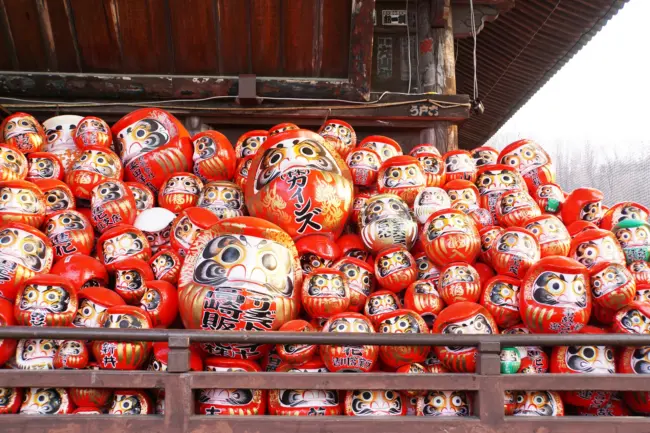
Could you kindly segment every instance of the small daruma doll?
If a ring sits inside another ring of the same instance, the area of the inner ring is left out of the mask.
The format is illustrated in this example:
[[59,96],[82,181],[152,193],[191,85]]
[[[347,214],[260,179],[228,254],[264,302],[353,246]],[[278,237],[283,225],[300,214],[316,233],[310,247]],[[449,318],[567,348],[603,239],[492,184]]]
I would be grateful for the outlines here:
[[0,297],[12,302],[14,301],[18,290],[24,282],[35,275],[48,273],[52,266],[54,254],[52,244],[44,234],[30,226],[19,223],[7,223],[0,230],[0,258],[3,270],[3,277],[0,281]]
[[388,248],[379,253],[375,259],[375,274],[378,283],[383,289],[398,292],[407,287],[416,280],[417,272],[415,260],[408,250],[400,246]]
[[196,176],[191,173],[183,172],[179,173],[174,173],[164,181],[158,194],[158,205],[175,213],[178,213],[187,208],[195,206],[198,202],[200,194],[203,188],[203,182]]
[[519,295],[522,284],[520,280],[510,277],[502,275],[497,275],[486,282],[480,301],[480,304],[484,306],[491,315],[500,328],[507,328],[518,324],[521,320],[519,308]]
[[93,187],[105,180],[121,180],[123,176],[123,167],[118,156],[109,149],[99,146],[88,146],[82,150],[74,160],[71,169],[66,173],[65,182],[71,189],[75,197],[87,200],[91,199]]
[[151,249],[144,233],[133,226],[127,225],[119,225],[104,232],[97,242],[97,253],[100,260],[109,272],[114,271],[117,263],[129,258],[134,258],[148,261],[151,255]]
[[127,187],[131,190],[136,204],[136,208],[138,215],[145,210],[153,208],[155,205],[155,199],[154,195],[151,190],[147,187],[141,184],[134,182],[126,182]]
[[393,157],[385,161],[380,167],[377,178],[379,192],[395,194],[401,198],[411,207],[418,193],[424,189],[427,185],[423,169],[418,160],[411,156],[403,155]]
[[496,164],[498,159],[499,154],[498,150],[492,147],[488,146],[482,146],[474,149],[470,152],[473,160],[477,168],[486,165]]
[[381,194],[370,197],[359,217],[359,226],[362,239],[367,248],[376,254],[386,248],[401,244],[409,251],[417,238],[417,224],[411,215],[407,204],[398,196],[391,194]]
[[94,227],[101,233],[120,224],[133,224],[135,220],[137,213],[136,203],[133,194],[124,182],[117,180],[108,180],[100,183],[95,186],[92,191],[91,206],[92,211],[91,216]]
[[53,365],[55,369],[83,369],[88,365],[89,357],[89,350],[83,341],[75,340],[64,340],[61,344],[53,359]]
[[608,230],[612,230],[612,228],[621,222],[627,220],[633,220],[648,221],[650,211],[644,206],[638,203],[632,202],[622,202],[616,204],[606,211],[599,225],[601,229]]
[[502,194],[498,199],[496,216],[499,224],[505,227],[520,226],[532,218],[540,216],[541,212],[537,204],[527,192],[523,191],[510,191]]
[[417,281],[411,284],[407,289],[404,296],[404,307],[417,313],[424,319],[429,327],[433,322],[439,313],[441,312],[445,305],[437,289],[437,280],[433,279]]
[[[277,344],[275,347],[277,354],[282,360],[284,363],[293,364],[300,364],[310,360],[316,353],[318,349],[318,345],[308,344]],[[286,322],[279,330],[281,332],[316,332],[316,329],[307,321],[297,319]]]
[[28,171],[26,180],[31,181],[43,179],[51,179],[62,180],[64,175],[64,166],[56,155],[48,152],[35,152],[27,155],[28,165]]
[[102,287],[88,287],[79,291],[77,295],[78,299],[78,308],[72,322],[72,327],[100,328],[102,324],[103,314],[109,307],[125,305],[124,301],[115,291]]
[[9,414],[17,414],[19,410],[22,403],[23,397],[23,388],[0,388],[0,415]]
[[562,222],[556,216],[545,214],[530,219],[525,222],[524,228],[532,233],[536,238],[540,245],[540,257],[544,257],[553,255],[566,256],[570,250],[571,237],[568,231]]
[[193,157],[193,171],[203,182],[207,182],[217,180],[223,180],[227,181],[233,178],[236,166],[236,159],[235,152],[230,142],[225,135],[219,132],[210,130],[198,133],[192,137],[194,150]]
[[643,302],[634,301],[615,313],[612,328],[616,333],[637,334],[650,334],[650,304]]
[[169,248],[163,248],[153,255],[149,261],[149,264],[154,274],[154,278],[157,280],[161,280],[176,284],[179,276],[182,263],[182,258],[174,251]]
[[350,292],[350,304],[347,311],[359,312],[362,311],[366,302],[368,296],[374,291],[375,283],[375,279],[372,266],[366,262],[353,257],[344,257],[331,266],[332,268],[341,271],[347,280]]
[[109,126],[105,121],[100,118],[92,116],[87,116],[80,120],[72,135],[77,148],[82,149],[88,146],[99,146],[109,148],[112,142],[112,134]]
[[[140,369],[144,365],[148,358],[152,343],[139,341],[129,342],[105,341],[94,341],[92,344],[92,351],[101,369],[134,370]],[[137,307],[131,306],[114,306],[107,309],[102,315],[101,323],[103,328],[110,329],[148,329],[152,328],[151,322],[147,313]]]
[[[368,372],[372,371],[379,354],[379,350],[378,346],[369,345],[357,346],[333,345],[320,345],[320,354],[323,361],[327,368],[331,372]],[[330,317],[323,327],[322,332],[345,333],[364,333],[371,334],[375,333],[374,327],[368,318],[358,313],[346,312]]]
[[172,284],[165,281],[154,281],[145,281],[147,288],[139,303],[141,309],[148,312],[153,328],[167,328],[173,323],[177,316],[178,312],[178,295],[176,289]]
[[423,170],[427,187],[440,187],[444,185],[446,179],[445,164],[440,154],[424,152],[417,155],[416,158],[419,162]]
[[68,414],[73,411],[73,407],[69,400],[68,390],[64,388],[26,388],[25,393],[20,410],[20,415],[53,415]]
[[167,209],[159,207],[155,207],[141,212],[135,219],[134,226],[139,229],[145,234],[153,253],[155,253],[161,248],[169,247],[173,221],[177,218],[174,213]]
[[447,305],[463,301],[478,302],[481,292],[481,284],[479,276],[475,268],[468,263],[460,262],[453,262],[442,268],[439,279],[439,292],[441,297]]
[[0,181],[24,180],[27,175],[28,167],[27,158],[15,147],[4,143],[0,143]]
[[[265,412],[267,401],[267,391],[256,389],[234,389],[209,388],[197,390],[197,413],[204,415],[236,415],[240,416],[261,415]],[[261,368],[255,361],[247,360],[230,359],[221,357],[210,357],[205,360],[205,370],[217,373],[238,373],[247,372],[251,373],[260,372]]]
[[113,394],[111,405],[108,411],[108,415],[121,415],[125,416],[132,415],[149,415],[154,413],[154,406],[147,392],[143,390],[116,390]]
[[480,250],[480,240],[478,231],[474,222],[461,211],[450,209],[443,209],[431,215],[424,227],[422,243],[427,256],[437,265],[442,266],[457,261],[472,263],[478,255]]
[[334,138],[333,142],[337,143],[335,149],[344,159],[356,145],[357,141],[356,133],[350,124],[341,120],[331,119],[325,122],[318,131],[319,134],[325,138]]
[[539,185],[535,190],[531,191],[531,194],[543,212],[553,214],[560,214],[561,207],[565,200],[565,195],[559,185],[552,183]]
[[302,288],[302,304],[306,312],[313,318],[327,318],[346,311],[350,302],[350,294],[347,282],[343,273],[334,269],[318,268],[305,277]]
[[71,190],[66,184],[61,181],[53,179],[48,179],[44,180],[38,180],[34,182],[43,192],[45,207],[45,215],[46,217],[58,211],[69,209],[76,209],[76,202]]
[[304,235],[321,232],[332,233],[335,238],[340,235],[349,216],[351,209],[353,194],[353,182],[348,168],[342,158],[319,135],[307,130],[296,130],[270,137],[264,144],[253,160],[245,190],[246,204],[251,215],[267,220],[278,225],[294,239]]
[[219,218],[207,209],[196,207],[191,207],[182,211],[171,224],[170,241],[170,246],[181,258],[185,257],[195,239],[202,231],[207,229],[218,222]]
[[157,194],[164,180],[173,173],[187,171],[191,165],[192,155],[192,145],[189,134],[180,121],[166,111],[156,108],[142,108],[129,113],[112,126],[112,134],[122,162],[124,164],[125,180],[140,182]]
[[[415,311],[399,309],[394,311],[383,314],[380,321],[377,326],[377,332],[384,334],[394,333],[399,334],[426,334],[430,332],[425,321]],[[425,361],[430,350],[430,346],[380,346],[379,352],[382,363],[391,368],[396,369],[404,365],[412,363],[420,363]]]
[[127,258],[114,265],[113,270],[115,273],[115,290],[128,304],[137,306],[147,289],[145,281],[154,279],[153,273],[148,263],[141,259],[131,258]]
[[296,243],[296,247],[300,256],[301,267],[305,275],[319,268],[328,268],[340,257],[341,253],[340,249],[336,243],[328,236],[315,234],[300,238]]
[[523,280],[523,284],[520,294],[520,310],[523,324],[534,333],[553,333],[557,334],[576,333],[586,325],[590,316],[592,300],[589,288],[589,277],[587,269],[581,264],[573,259],[557,256],[552,256],[541,259],[530,267]]
[[443,155],[443,157],[446,169],[446,181],[448,182],[457,179],[467,180],[473,183],[476,179],[477,173],[477,169],[469,152],[464,150],[451,150]]
[[581,263],[588,268],[592,268],[596,264],[607,261],[625,264],[625,256],[621,248],[614,235],[608,231],[597,229],[585,231],[575,236],[572,241],[569,256]]
[[[499,333],[497,325],[488,311],[481,305],[471,302],[458,302],[443,309],[434,322],[431,333],[438,334],[475,334],[490,335]],[[475,347],[451,346],[435,346],[434,349],[441,363],[450,371],[461,373],[470,373],[475,371],[478,351]]]
[[383,320],[385,314],[395,311],[401,308],[401,303],[396,293],[385,290],[381,290],[371,293],[367,299],[364,308],[364,315],[369,318],[375,327]]
[[383,136],[374,135],[367,137],[360,142],[358,148],[370,149],[378,154],[382,163],[392,157],[402,155],[402,150],[399,144],[393,139]]
[[36,228],[40,227],[45,217],[45,205],[43,193],[36,185],[27,181],[17,180],[0,182],[0,223],[16,222],[26,224]]
[[[238,217],[220,221],[207,230],[200,233],[193,243],[184,262],[178,284],[180,314],[186,329],[260,331],[277,330],[286,322],[296,318],[300,307],[300,290],[303,278],[297,251],[291,238],[277,226],[261,219],[249,217]],[[230,357],[244,357],[250,359],[263,356],[256,346],[213,343],[202,344],[202,348],[216,355],[226,354]]]
[[350,171],[355,186],[359,186],[368,187],[374,185],[376,182],[381,163],[379,156],[373,151],[369,149],[359,148],[361,149],[356,149],[349,153],[346,158],[346,163]]
[[622,265],[618,263],[608,262],[602,262],[590,269],[590,278],[593,301],[608,309],[618,310],[624,307],[633,301],[637,290],[637,285],[631,273]]
[[569,194],[562,205],[562,209],[561,213],[564,224],[568,226],[575,221],[581,220],[593,223],[598,225],[603,215],[602,204],[604,197],[603,193],[597,189],[589,188],[578,188]]
[[268,131],[262,130],[252,130],[241,135],[235,145],[235,155],[238,160],[250,156],[255,155],[261,146],[267,139],[269,135]]
[[56,260],[75,254],[79,253],[87,255],[90,254],[94,246],[95,235],[90,221],[82,214],[74,210],[63,210],[52,215],[46,219],[43,225],[43,230],[50,240],[54,248],[54,256]]
[[523,278],[529,267],[540,259],[540,249],[538,241],[530,231],[521,228],[511,227],[502,232],[496,239],[493,247],[494,251],[492,255],[492,265],[495,271],[499,274],[511,276],[515,278]]
[[219,219],[224,219],[245,215],[244,195],[242,189],[237,185],[228,181],[214,181],[207,184],[202,190],[197,203],[198,207],[204,208],[209,210],[216,215]]
[[420,191],[413,204],[413,213],[419,224],[425,224],[431,214],[442,209],[446,209],[451,207],[451,202],[447,193],[444,189],[436,187],[428,187]]
[[626,258],[627,265],[636,261],[646,261],[650,260],[650,223],[644,220],[628,219],[620,222],[613,227],[612,231],[621,246]]
[[521,175],[513,168],[509,166],[500,164],[482,166],[478,171],[477,177],[475,183],[479,191],[480,197],[480,206],[488,210],[496,221],[497,216],[496,214],[499,197],[504,193],[518,190],[522,191],[526,189],[526,185]]
[[392,390],[350,390],[345,393],[344,408],[345,416],[402,416],[406,415],[406,408],[405,399],[400,392]]
[[62,327],[69,326],[72,322],[76,312],[78,303],[76,290],[65,278],[55,275],[45,274],[33,277],[27,281],[17,295],[14,310],[17,324],[23,326],[31,326],[40,327],[47,326]]
[[516,405],[512,416],[546,416],[551,417],[560,416],[564,416],[564,406],[560,394],[554,391],[518,391],[516,397]]
[[533,190],[540,185],[554,182],[555,178],[555,171],[549,156],[543,148],[537,143],[531,140],[523,139],[514,142],[505,147],[499,155],[499,163],[509,165],[516,169],[524,178],[528,186],[529,190]]
[[9,116],[4,120],[0,126],[0,142],[6,143],[15,147],[25,154],[41,151],[46,141],[45,133],[43,128],[39,122],[32,116],[25,113],[19,112]]
[[417,401],[417,416],[448,417],[463,417],[472,416],[473,409],[472,406],[472,400],[470,392],[462,391],[430,391],[423,396],[420,396]]

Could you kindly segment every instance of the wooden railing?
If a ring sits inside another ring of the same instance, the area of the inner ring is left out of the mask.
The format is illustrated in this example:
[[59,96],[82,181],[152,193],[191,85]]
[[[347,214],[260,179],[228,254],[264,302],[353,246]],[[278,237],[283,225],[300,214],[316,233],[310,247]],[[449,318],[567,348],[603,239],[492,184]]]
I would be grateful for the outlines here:
[[[178,432],[230,433],[235,432],[328,432],[381,433],[458,432],[505,433],[534,432],[539,433],[572,432],[596,433],[605,432],[650,432],[650,418],[642,417],[523,417],[505,417],[503,404],[504,390],[555,390],[650,391],[650,375],[581,375],[577,374],[501,375],[499,354],[501,347],[576,345],[650,346],[650,336],[612,334],[608,335],[469,335],[293,333],[267,332],[250,333],[238,332],[212,332],[177,330],[136,330],[12,327],[0,327],[0,338],[40,338],[127,341],[167,341],[170,348],[167,372],[135,371],[58,370],[38,371],[16,370],[0,370],[0,387],[86,387],[122,389],[165,389],[165,415],[137,416],[79,415],[44,416],[4,415],[0,417],[0,431],[26,433],[51,431],[71,433]],[[473,374],[328,373],[321,374],[189,372],[189,347],[191,342],[213,342],[227,343],[282,344],[288,343],[358,345],[363,344],[381,345],[474,346],[479,350],[477,371]],[[395,417],[361,417],[195,416],[193,390],[200,388],[299,389],[321,389],[464,390],[476,392],[475,416],[464,418]]]

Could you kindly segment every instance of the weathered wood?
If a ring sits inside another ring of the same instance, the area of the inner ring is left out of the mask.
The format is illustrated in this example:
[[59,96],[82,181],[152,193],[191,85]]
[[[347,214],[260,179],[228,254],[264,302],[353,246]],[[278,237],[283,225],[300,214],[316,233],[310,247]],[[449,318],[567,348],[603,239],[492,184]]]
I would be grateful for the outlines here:
[[343,78],[347,77],[349,58],[346,53],[350,46],[351,22],[346,18],[351,10],[351,0],[326,0],[323,12],[323,32],[322,65],[321,72],[322,76],[337,78]]
[[[314,8],[318,5],[318,1],[310,0],[283,0],[282,11],[283,41],[283,71],[286,76],[299,77],[309,77],[313,75],[313,42],[315,34],[318,29],[316,25],[313,21],[314,13]],[[312,42],[307,44],[307,40]]]
[[375,0],[352,0],[351,29],[352,27],[350,42],[350,66],[348,78],[351,83],[359,92],[364,99],[368,100],[370,95],[370,85],[372,58],[373,22],[372,15],[375,4]]
[[[418,4],[418,46],[420,58],[419,67],[420,81],[423,92],[433,92],[447,95],[456,93],[455,60],[451,4],[450,0],[444,0],[444,13],[436,13],[443,16],[445,20],[445,26],[441,28],[432,28],[429,18],[431,17],[431,7],[437,5],[424,0]],[[430,143],[435,145],[441,153],[458,148],[458,133],[457,126],[450,123],[439,122],[430,129],[421,132],[421,143]]]
[[32,1],[26,0],[3,0],[4,10],[6,14],[8,29],[9,30],[14,44],[18,65],[17,69],[43,71],[47,70],[46,50],[43,44],[40,31],[38,12],[36,8],[36,4]]
[[250,48],[248,41],[248,35],[250,31],[250,18],[247,8],[247,1],[241,0],[234,2],[227,0],[218,0],[218,14],[220,34],[219,35],[220,58],[223,63],[223,75],[247,73],[249,71],[248,58],[248,51]]
[[[453,9],[453,20],[454,38],[467,38],[472,37],[470,6],[468,5],[458,5],[454,4]],[[477,34],[483,30],[486,22],[490,22],[496,20],[499,15],[499,9],[497,6],[487,5],[474,5],[474,12],[476,31]]]
[[[117,36],[114,25],[110,24],[109,18],[111,13],[110,0],[93,1],[81,0],[69,0],[70,8],[82,61],[82,69],[103,72],[119,72],[121,59]],[[25,71],[30,69],[21,68]]]
[[79,72],[81,64],[77,45],[67,4],[67,0],[45,0],[47,9],[49,16],[49,22],[53,37],[53,42],[56,49],[57,70],[64,72]]
[[[197,74],[213,74],[217,73],[218,68],[214,18],[212,10],[212,2],[201,0],[169,0],[172,38],[174,42],[173,48],[176,73]],[[226,3],[244,3],[238,1]]]
[[253,0],[252,4],[251,19],[251,43],[253,70],[259,76],[282,76],[281,51],[280,25],[282,0]]
[[48,6],[46,0],[35,0],[36,7],[38,15],[39,25],[43,42],[42,43],[44,47],[47,61],[47,70],[51,71],[58,70],[58,66],[56,50]]
[[0,66],[5,70],[11,69],[15,70],[19,69],[19,64],[17,56],[16,49],[7,14],[6,7],[4,0],[0,0],[0,35],[2,46],[6,55],[0,56]]

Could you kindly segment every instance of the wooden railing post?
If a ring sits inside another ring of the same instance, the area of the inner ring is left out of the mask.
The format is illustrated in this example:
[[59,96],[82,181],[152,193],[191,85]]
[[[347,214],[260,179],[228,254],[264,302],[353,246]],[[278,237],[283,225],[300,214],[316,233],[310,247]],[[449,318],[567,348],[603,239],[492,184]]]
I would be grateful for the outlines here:
[[189,347],[190,341],[188,337],[169,337],[169,350],[167,367],[169,372],[176,373],[184,373],[189,371],[189,362],[190,356]]
[[477,398],[477,414],[484,425],[491,426],[495,426],[504,422],[504,391],[503,386],[500,380],[500,343],[497,341],[482,341],[478,347],[479,352],[478,357],[477,372],[480,376],[480,386]]
[[194,411],[194,400],[192,390],[190,386],[190,378],[188,374],[189,368],[190,354],[189,349],[190,341],[189,337],[177,336],[179,337],[170,336],[168,342],[169,349],[167,366],[168,372],[164,380],[165,396],[165,410],[164,421],[168,432],[186,432],[189,425],[190,419]]

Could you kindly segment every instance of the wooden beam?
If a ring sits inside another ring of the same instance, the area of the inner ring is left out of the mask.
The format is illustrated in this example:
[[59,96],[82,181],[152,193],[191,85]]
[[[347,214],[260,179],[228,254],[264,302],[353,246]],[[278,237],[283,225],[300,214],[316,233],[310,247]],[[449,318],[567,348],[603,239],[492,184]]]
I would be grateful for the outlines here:
[[[433,28],[430,19],[432,15],[432,8],[440,8],[439,0],[423,0],[418,3],[418,45],[420,60],[419,71],[423,92],[433,92],[445,95],[452,95],[456,93],[455,65],[454,38],[453,32],[451,0],[444,0],[443,12],[437,11],[436,15],[445,17],[445,26],[440,28]],[[421,142],[435,145],[441,153],[458,148],[458,133],[456,125],[448,122],[439,122],[431,127],[421,131]]]
[[375,6],[375,0],[352,0],[351,27],[349,73],[348,78],[353,87],[357,89],[363,99],[368,100],[370,96],[370,88],[373,46],[373,13]]

